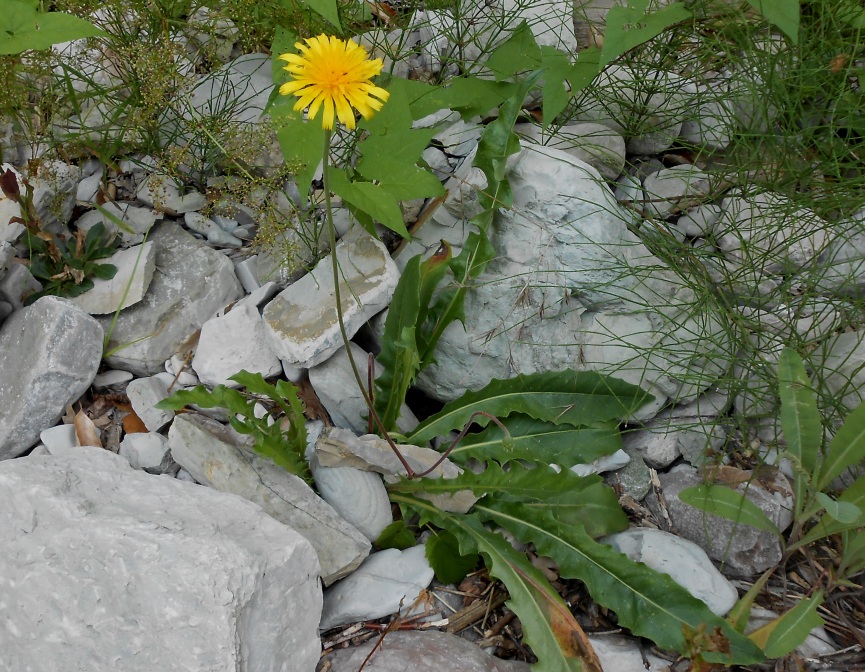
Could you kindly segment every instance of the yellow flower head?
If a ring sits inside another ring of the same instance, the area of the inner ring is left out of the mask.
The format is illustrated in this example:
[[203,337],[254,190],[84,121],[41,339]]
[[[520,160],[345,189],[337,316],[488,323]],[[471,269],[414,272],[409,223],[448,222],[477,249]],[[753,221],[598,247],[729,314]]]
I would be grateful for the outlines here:
[[322,124],[324,129],[331,130],[334,124],[334,110],[340,122],[350,129],[355,129],[354,107],[366,120],[380,109],[389,96],[387,91],[372,84],[370,79],[380,73],[382,68],[382,59],[368,59],[366,50],[352,40],[345,41],[323,34],[316,37],[305,39],[306,44],[295,43],[300,54],[282,54],[278,58],[289,63],[284,67],[295,79],[280,86],[280,94],[298,96],[298,100],[294,107],[296,111],[309,107],[308,118],[314,120],[320,108],[324,109]]

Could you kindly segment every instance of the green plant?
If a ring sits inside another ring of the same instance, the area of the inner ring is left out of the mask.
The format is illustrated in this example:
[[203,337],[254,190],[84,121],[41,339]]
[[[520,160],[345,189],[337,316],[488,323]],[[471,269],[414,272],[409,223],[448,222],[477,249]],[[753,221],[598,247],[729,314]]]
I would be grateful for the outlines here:
[[[252,436],[253,440],[252,446],[256,452],[308,482],[312,480],[305,454],[307,441],[303,407],[294,385],[280,379],[275,385],[268,384],[260,373],[251,373],[244,370],[230,377],[245,388],[246,393],[223,385],[217,385],[210,391],[201,384],[190,390],[178,390],[170,397],[158,403],[156,408],[178,411],[189,405],[194,405],[204,408],[224,408],[230,412],[229,423],[239,433]],[[271,415],[270,411],[262,416],[256,409],[256,404],[264,401],[281,411],[281,415]]]
[[[861,476],[836,496],[833,481],[847,469],[861,464],[865,458],[865,403],[852,411],[830,441],[826,440],[816,394],[799,354],[793,348],[785,348],[780,355],[778,370],[779,393],[781,401],[781,421],[787,446],[784,454],[792,462],[794,499],[793,522],[789,531],[779,530],[773,522],[741,493],[725,486],[704,484],[683,490],[680,494],[682,501],[712,514],[774,533],[782,541],[784,552],[780,566],[784,567],[794,554],[833,535],[840,535],[840,553],[833,567],[828,567],[815,582],[811,595],[802,600],[796,607],[749,636],[771,657],[785,656],[804,641],[813,628],[824,623],[817,610],[833,587],[849,584],[850,579],[865,570],[865,476]],[[767,571],[743,599],[731,619],[743,630],[752,602],[774,571],[774,567]]]
[[26,300],[27,306],[45,295],[54,295],[72,297],[80,295],[94,287],[93,278],[108,280],[116,275],[118,268],[111,264],[97,263],[97,260],[109,257],[114,253],[116,246],[115,236],[107,236],[103,223],[98,223],[86,232],[78,230],[68,242],[59,234],[26,230],[25,239],[30,251],[30,271],[34,277],[43,282],[43,290],[30,295]]
[[106,33],[88,22],[74,15],[58,12],[42,12],[37,9],[40,4],[38,0],[6,0],[3,13],[0,17],[0,54],[19,54],[27,50],[36,50],[45,49],[55,44],[86,37],[105,36]]

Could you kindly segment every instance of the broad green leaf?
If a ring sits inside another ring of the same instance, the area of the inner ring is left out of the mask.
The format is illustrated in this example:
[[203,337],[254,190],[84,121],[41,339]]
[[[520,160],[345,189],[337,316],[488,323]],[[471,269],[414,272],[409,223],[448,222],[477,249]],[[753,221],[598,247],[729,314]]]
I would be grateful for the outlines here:
[[497,502],[508,501],[522,501],[527,511],[536,510],[549,513],[558,524],[565,527],[574,526],[582,526],[591,537],[595,538],[628,529],[628,519],[618,502],[615,491],[597,477],[585,478],[584,486],[533,501],[523,498],[516,498],[505,492],[484,499],[482,503],[496,509]]
[[[336,0],[301,0],[302,3],[321,16],[334,26],[340,31],[342,30],[339,18]],[[284,5],[290,9],[294,9],[291,0],[282,0]]]
[[393,429],[399,416],[399,412],[407,391],[413,382],[420,368],[420,360],[417,347],[416,332],[420,303],[420,282],[421,256],[417,255],[409,260],[405,267],[395,290],[385,322],[385,329],[378,361],[383,368],[375,383],[376,388],[375,409],[384,427],[389,431]]
[[410,238],[403,219],[402,213],[395,198],[382,187],[368,182],[353,182],[341,170],[331,167],[328,172],[331,189],[344,200],[367,213],[382,224],[404,238]]
[[400,87],[395,87],[383,109],[362,125],[372,133],[359,143],[357,149],[362,154],[357,166],[358,172],[368,180],[375,181],[400,200],[437,196],[444,193],[441,183],[435,176],[417,166],[423,152],[432,137],[439,131],[435,128],[413,129],[407,91]]
[[652,570],[643,564],[634,562],[610,547],[595,541],[579,526],[559,525],[548,512],[530,509],[519,503],[497,503],[495,508],[478,503],[475,507],[482,519],[501,525],[524,543],[533,543],[538,553],[553,558],[558,564],[561,575],[566,578],[578,579],[584,583],[595,601],[616,613],[619,624],[628,628],[636,635],[650,638],[661,647],[685,652],[686,643],[682,626],[693,628],[704,623],[709,630],[719,629],[729,641],[729,654],[719,651],[703,653],[705,661],[744,664],[758,662],[763,658],[757,647],[722,619],[711,612],[704,603],[691,595],[668,576]]
[[602,481],[599,476],[581,477],[568,470],[559,472],[547,465],[539,464],[530,469],[522,466],[513,465],[509,471],[505,471],[497,463],[491,462],[485,470],[478,475],[468,469],[453,479],[430,478],[409,480],[405,478],[386,487],[390,493],[409,493],[426,492],[432,494],[450,494],[468,489],[478,496],[497,494],[507,495],[507,499],[539,501],[546,501],[557,496],[582,490]]
[[843,551],[841,561],[838,572],[839,578],[852,578],[865,569],[865,530],[859,529],[854,531],[849,531],[842,534],[843,544]]
[[686,488],[679,493],[679,498],[682,502],[708,513],[762,530],[769,531],[779,536],[781,534],[776,525],[754,504],[742,493],[723,485],[703,484]]
[[493,221],[495,214],[500,207],[508,207],[511,201],[510,190],[506,177],[507,158],[520,150],[519,140],[513,131],[513,127],[521,111],[523,101],[526,95],[535,85],[542,74],[538,71],[520,81],[515,91],[500,107],[498,117],[485,127],[478,144],[473,166],[480,168],[487,179],[487,187],[479,193],[478,199],[483,212],[471,220],[482,232],[487,232]]
[[595,46],[579,52],[576,62],[572,63],[568,55],[553,47],[541,45],[543,80],[542,96],[543,100],[543,123],[546,128],[566,106],[570,97],[588,85],[600,71],[598,59],[600,52]]
[[427,540],[425,547],[426,556],[435,573],[437,580],[445,584],[459,584],[465,577],[469,573],[477,568],[479,558],[477,553],[471,553],[463,555],[460,551],[459,542],[453,534],[447,531],[432,534]]
[[747,0],[747,2],[767,20],[775,25],[791,38],[794,42],[798,42],[798,37],[800,17],[800,0]]
[[646,14],[649,0],[629,0],[627,7],[613,6],[607,14],[603,45],[600,57],[600,65],[607,65],[635,47],[652,39],[668,28],[691,17],[690,13],[681,2],[674,2],[657,11]]
[[34,4],[17,0],[5,0],[0,17],[0,55],[18,54],[28,50],[44,50],[55,44],[88,37],[110,37],[109,34],[75,15],[58,12],[38,12]]
[[505,100],[512,96],[517,87],[515,83],[498,82],[471,77],[464,77],[451,80],[446,87],[434,87],[418,82],[400,81],[400,85],[408,91],[411,111],[413,119],[419,119],[443,109],[451,109],[460,113],[461,117],[466,120],[478,115],[486,115]]
[[825,510],[827,515],[834,520],[842,524],[847,525],[854,523],[862,517],[863,511],[858,507],[852,503],[833,500],[833,499],[824,493],[820,492],[815,496]]
[[865,402],[850,413],[831,441],[820,469],[816,485],[816,490],[825,490],[837,476],[841,474],[844,470],[865,460]]
[[762,592],[764,587],[775,571],[776,567],[773,566],[766,570],[741,598],[736,603],[727,615],[726,619],[735,630],[741,633],[745,630],[750,619],[751,609],[756,599]]
[[293,167],[297,186],[302,196],[306,196],[323,157],[325,132],[320,123],[314,121],[307,123],[303,118],[303,112],[293,110],[294,100],[281,96],[270,107],[268,111],[278,129],[276,133],[286,164]]
[[501,81],[512,77],[519,73],[533,70],[539,67],[542,61],[541,50],[537,43],[527,22],[523,20],[512,33],[509,38],[497,47],[486,60],[484,65],[495,75],[496,81]]
[[[824,514],[814,527],[797,542],[791,545],[788,551],[807,545],[817,540],[843,531],[865,526],[865,514],[852,523],[845,524],[831,518],[828,514]],[[837,498],[837,502],[851,503],[862,511],[865,511],[865,475],[855,481]]]
[[517,413],[500,420],[510,433],[510,442],[506,441],[505,433],[496,424],[491,423],[481,432],[466,435],[449,456],[454,461],[461,462],[471,457],[481,460],[494,459],[502,463],[526,459],[567,467],[577,464],[590,462],[600,457],[614,453],[622,447],[621,435],[617,427],[611,423],[608,427],[577,427],[566,424],[554,424]]
[[761,647],[768,658],[778,658],[788,655],[798,646],[803,643],[813,628],[823,625],[824,621],[817,613],[817,609],[823,602],[824,593],[820,589],[812,597],[804,599],[791,610],[751,634],[749,638]]
[[581,646],[585,636],[567,606],[538,569],[532,566],[524,554],[517,551],[499,535],[484,528],[476,516],[458,516],[442,512],[428,502],[397,494],[393,500],[418,512],[422,518],[452,533],[458,539],[461,554],[480,553],[485,559],[490,575],[502,581],[506,586],[511,599],[506,604],[519,618],[523,628],[525,642],[529,644],[540,661],[532,668],[538,672],[577,672],[586,669],[592,672],[602,672],[599,666],[583,668],[582,658],[594,659],[594,652]]
[[[801,358],[793,348],[784,348],[779,358],[778,370],[781,405],[781,423],[789,453],[804,469],[808,474],[813,474],[822,440],[823,430],[816,395]],[[797,496],[804,494],[800,486],[800,491]]]
[[387,526],[381,533],[375,542],[375,546],[381,549],[395,548],[402,550],[415,546],[417,542],[413,533],[407,528],[403,520],[397,520]]
[[113,278],[119,270],[114,264],[95,264],[90,269],[90,273],[93,277],[104,280],[109,280]]
[[[484,411],[501,419],[515,412],[557,424],[584,425],[626,417],[653,398],[651,395],[635,385],[590,371],[567,370],[522,375],[506,380],[494,380],[481,390],[465,393],[462,397],[447,404],[443,409],[420,424],[408,438],[410,442],[422,445],[438,436],[443,436],[453,429],[462,428],[474,412]],[[489,419],[479,415],[474,421],[482,427],[488,425]]]

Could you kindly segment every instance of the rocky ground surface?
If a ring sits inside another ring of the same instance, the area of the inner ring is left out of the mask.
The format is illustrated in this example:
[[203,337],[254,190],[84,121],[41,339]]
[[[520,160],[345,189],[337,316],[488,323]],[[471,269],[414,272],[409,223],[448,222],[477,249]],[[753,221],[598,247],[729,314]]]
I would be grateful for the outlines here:
[[[358,669],[397,614],[405,631],[387,632],[365,670],[527,670],[518,621],[503,605],[502,589],[478,571],[459,586],[437,585],[422,547],[373,551],[373,542],[394,517],[380,474],[396,471],[367,432],[361,395],[356,391],[336,325],[329,257],[298,279],[280,274],[276,251],[251,248],[259,213],[226,199],[216,202],[148,168],[146,156],[112,166],[45,161],[38,175],[28,171],[23,146],[18,161],[2,165],[35,188],[35,206],[43,223],[56,233],[103,224],[123,240],[112,259],[119,275],[70,300],[46,296],[25,307],[26,297],[43,288],[28,270],[17,203],[0,197],[0,539],[1,667],[11,670],[271,670],[352,672]],[[681,118],[659,98],[659,125],[625,141],[604,100],[585,100],[583,117],[551,141],[530,124],[519,125],[524,149],[508,164],[515,206],[501,215],[494,240],[497,256],[467,300],[465,328],[449,328],[418,387],[433,400],[449,400],[496,377],[581,366],[641,383],[657,400],[639,413],[619,453],[579,469],[605,475],[631,516],[635,527],[604,540],[622,552],[670,575],[723,616],[755,577],[782,557],[773,535],[704,515],[678,500],[681,489],[699,482],[709,455],[743,438],[728,436],[730,409],[755,420],[750,451],[773,462],[775,395],[742,363],[743,393],[717,387],[718,363],[728,348],[719,320],[627,226],[645,215],[662,233],[701,245],[718,244],[718,277],[743,265],[743,237],[774,260],[757,273],[759,292],[776,291],[776,271],[823,263],[825,286],[795,310],[799,332],[823,339],[834,382],[859,384],[865,351],[861,331],[838,334],[855,284],[865,237],[830,233],[855,231],[865,212],[833,227],[807,210],[781,217],[771,208],[785,197],[729,194],[709,201],[706,172],[665,158],[678,138],[720,148],[729,142],[716,114],[747,114],[746,99],[724,110],[705,110],[704,124],[683,119],[699,92],[683,81]],[[424,156],[450,193],[395,259],[384,244],[355,226],[338,243],[346,320],[359,361],[377,347],[378,325],[408,256],[464,240],[483,174],[470,165],[483,126],[446,113],[433,120],[441,128]],[[175,414],[154,407],[176,389],[224,384],[240,369],[299,382],[309,411],[310,455],[317,490],[256,454],[218,411]],[[553,582],[579,614],[606,671],[681,670],[681,663],[618,630],[574,582],[563,582],[548,568]],[[195,87],[202,107],[222,102],[219,82],[244,82],[244,118],[254,125],[273,86],[267,57],[239,54]],[[790,465],[782,461],[753,478],[746,460],[733,455],[724,478],[749,485],[746,496],[783,530],[791,518]],[[830,620],[797,651],[806,664],[825,669],[851,652],[847,628]],[[788,324],[793,297],[778,297],[776,312],[764,311],[766,350],[774,353],[773,325]],[[636,75],[619,66],[606,72],[621,96]],[[413,66],[433,68],[441,55],[430,45]],[[556,39],[576,40],[569,14],[560,27]],[[99,196],[104,173],[115,189],[112,201]],[[408,428],[418,421],[407,407],[400,421]]]

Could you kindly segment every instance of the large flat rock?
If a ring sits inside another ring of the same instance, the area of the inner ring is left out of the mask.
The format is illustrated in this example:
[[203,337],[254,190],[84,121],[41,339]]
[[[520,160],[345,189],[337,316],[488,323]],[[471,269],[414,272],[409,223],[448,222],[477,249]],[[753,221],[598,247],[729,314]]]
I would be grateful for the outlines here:
[[47,296],[36,301],[33,305],[15,312],[0,327],[0,352],[4,358],[0,381],[0,460],[17,457],[36,443],[41,432],[57,423],[68,405],[76,400],[87,390],[96,374],[102,353],[103,330],[97,320],[64,299]]
[[[144,376],[162,371],[164,362],[172,356],[185,340],[195,332],[220,309],[242,295],[242,289],[230,260],[204,243],[197,240],[173,222],[165,222],[153,228],[150,239],[155,249],[156,269],[147,291],[140,302],[120,312],[117,322],[111,331],[107,351],[115,353],[105,359],[110,366]],[[113,315],[100,318],[105,330],[109,330]]]
[[4,541],[0,561],[0,613],[6,617],[0,632],[0,670],[51,672],[149,672],[175,670],[190,672],[229,672],[250,671],[313,672],[321,650],[317,629],[322,600],[318,582],[318,563],[312,546],[302,537],[242,498],[173,479],[132,470],[123,458],[97,448],[79,448],[60,457],[27,457],[0,463],[0,536]]
[[233,493],[257,504],[277,520],[293,528],[311,542],[319,557],[323,582],[327,585],[352,572],[368,556],[371,544],[360,532],[344,520],[301,479],[270,461],[260,457],[249,448],[238,445],[237,437],[230,429],[207,417],[193,414],[184,414],[176,417],[169,431],[169,441],[173,458],[198,481],[216,489]]

